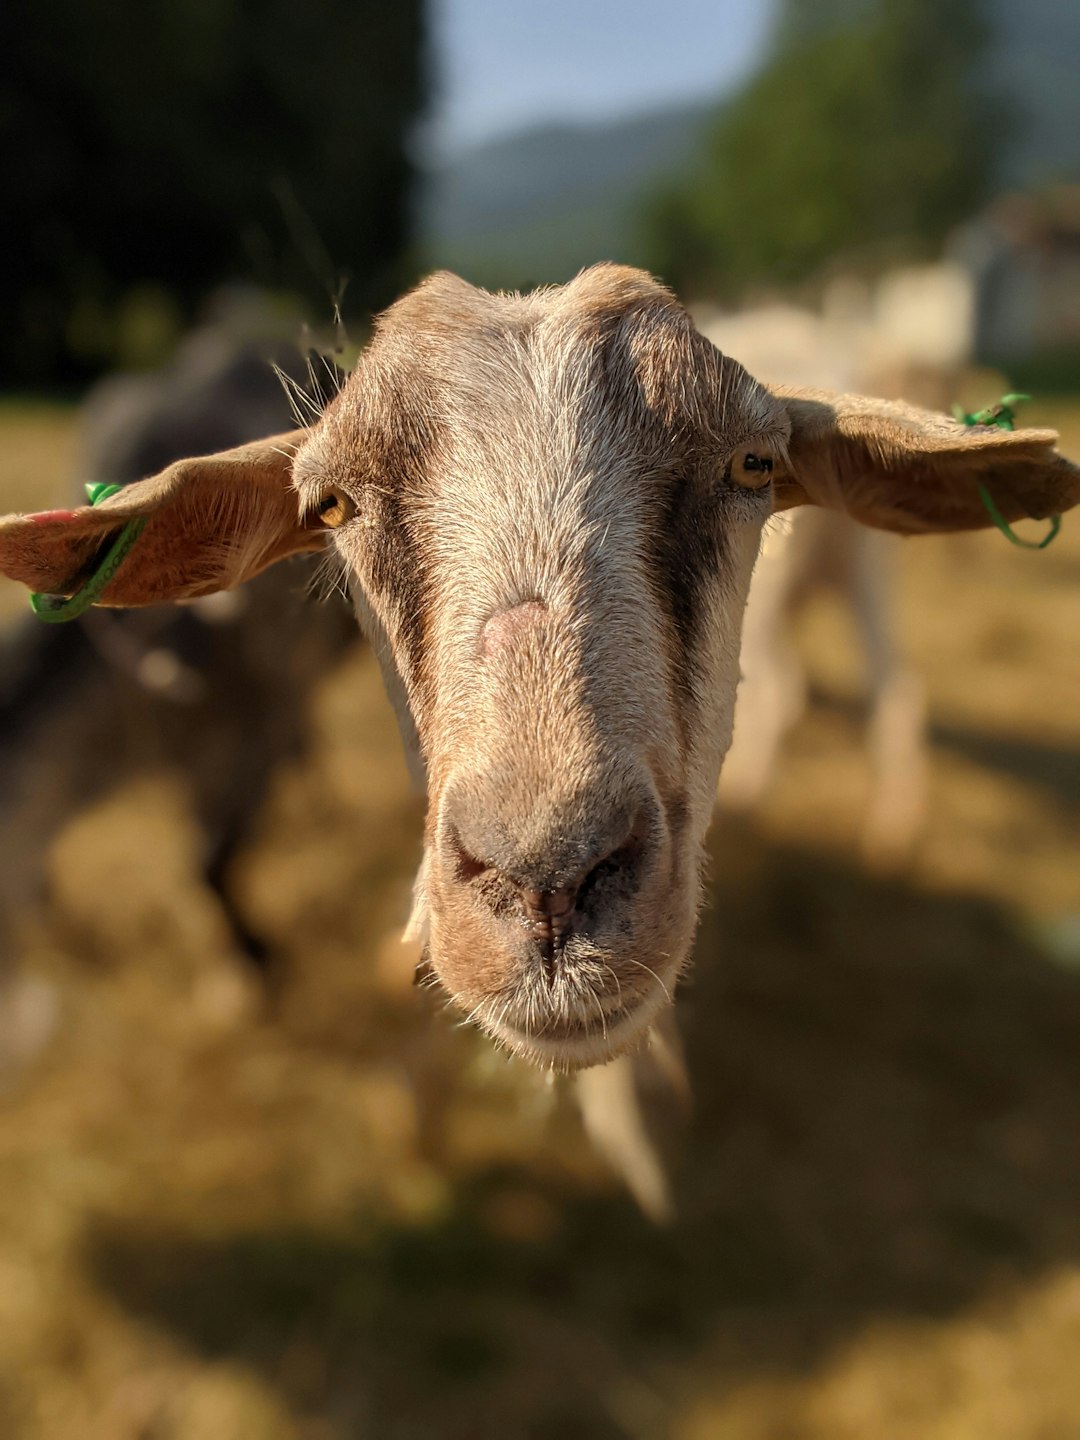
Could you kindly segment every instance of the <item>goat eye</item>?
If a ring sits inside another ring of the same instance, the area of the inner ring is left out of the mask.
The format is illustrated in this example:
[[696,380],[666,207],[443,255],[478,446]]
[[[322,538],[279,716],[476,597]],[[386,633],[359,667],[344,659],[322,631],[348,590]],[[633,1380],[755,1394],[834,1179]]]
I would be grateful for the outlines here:
[[329,527],[336,528],[352,518],[356,509],[354,501],[343,491],[334,487],[326,490],[316,506],[316,511],[323,523]]
[[735,483],[747,488],[761,488],[769,482],[773,469],[773,460],[770,456],[749,452],[744,452],[735,458],[731,468],[731,476]]

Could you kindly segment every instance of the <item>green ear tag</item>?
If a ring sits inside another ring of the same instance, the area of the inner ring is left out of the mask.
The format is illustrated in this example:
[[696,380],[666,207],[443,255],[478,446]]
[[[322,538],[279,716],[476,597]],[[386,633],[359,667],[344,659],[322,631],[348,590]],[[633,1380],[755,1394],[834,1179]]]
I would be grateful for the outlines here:
[[[1015,406],[1030,401],[1031,396],[1019,393],[1011,393],[1004,396],[997,404],[973,413],[966,412],[959,406],[954,407],[953,414],[956,419],[967,426],[993,426],[1011,432],[1015,427]],[[1017,535],[1002,515],[986,487],[981,482],[978,486],[979,495],[993,523],[1010,542],[1018,547],[1039,550],[1044,549],[1054,540],[1061,528],[1061,515],[1050,516],[1050,529],[1041,541],[1027,540]]]
[[[61,623],[75,619],[95,604],[114,577],[145,526],[147,517],[137,517],[125,525],[93,573],[81,588],[68,598],[32,592],[30,596],[30,606],[36,616],[45,623]],[[105,482],[86,485],[85,489],[92,506],[119,492],[122,486]]]

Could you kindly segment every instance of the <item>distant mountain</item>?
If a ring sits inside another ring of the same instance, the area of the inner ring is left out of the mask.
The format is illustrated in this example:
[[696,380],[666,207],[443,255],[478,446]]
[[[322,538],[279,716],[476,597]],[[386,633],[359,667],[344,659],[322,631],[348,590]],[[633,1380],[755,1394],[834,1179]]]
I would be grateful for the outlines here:
[[601,259],[643,263],[637,220],[643,198],[665,177],[674,177],[694,159],[703,126],[716,106],[699,103],[603,124],[553,124],[508,135],[469,150],[432,175],[420,210],[420,233],[426,264],[448,266],[486,284],[520,285],[568,278],[583,266]]
[[[604,124],[551,124],[502,137],[462,153],[431,175],[422,201],[419,230],[425,264],[448,266],[483,284],[514,286],[562,280],[599,258],[645,264],[639,217],[643,199],[658,186],[692,164],[704,129],[718,106],[699,102]],[[1000,38],[989,60],[990,78],[1011,102],[1015,119],[999,160],[1001,187],[1032,186],[1060,178],[1080,179],[1080,0],[992,0]]]

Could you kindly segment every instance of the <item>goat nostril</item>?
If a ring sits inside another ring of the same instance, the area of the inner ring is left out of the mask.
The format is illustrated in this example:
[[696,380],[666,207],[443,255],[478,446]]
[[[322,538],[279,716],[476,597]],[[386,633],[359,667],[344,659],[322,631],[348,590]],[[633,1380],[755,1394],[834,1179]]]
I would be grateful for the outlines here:
[[[576,937],[585,942],[593,931],[603,931],[612,924],[625,922],[625,908],[632,903],[640,881],[650,830],[650,812],[643,808],[628,831],[623,829],[621,843],[601,852],[598,858],[575,872],[574,860],[559,864],[560,855],[574,854],[569,845],[552,843],[548,857],[523,861],[513,854],[515,846],[500,843],[500,835],[467,841],[453,819],[447,823],[444,856],[452,881],[471,892],[471,903],[501,922],[518,922],[545,967],[550,969]],[[584,859],[582,845],[574,859]]]
[[464,846],[455,828],[450,831],[450,846],[454,864],[455,879],[463,883],[473,881],[487,872],[490,868],[486,863],[476,857]]
[[576,888],[575,903],[579,909],[585,908],[597,887],[605,879],[621,875],[625,878],[632,877],[643,849],[643,840],[636,827],[628,839],[599,860],[581,878]]

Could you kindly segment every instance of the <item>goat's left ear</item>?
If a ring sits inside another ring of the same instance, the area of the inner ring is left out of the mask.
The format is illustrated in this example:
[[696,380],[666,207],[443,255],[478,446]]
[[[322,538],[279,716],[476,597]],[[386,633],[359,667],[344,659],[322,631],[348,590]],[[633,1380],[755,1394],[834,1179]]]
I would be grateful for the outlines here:
[[323,547],[326,531],[316,517],[303,518],[292,482],[292,460],[306,433],[299,431],[259,441],[211,456],[176,462],[154,477],[132,483],[99,505],[0,518],[0,572],[37,592],[70,597],[91,579],[128,522],[143,520],[143,529],[97,601],[107,606],[129,607],[194,598],[236,586],[287,555]]
[[995,523],[979,490],[982,485],[1004,521],[1047,518],[1080,503],[1080,469],[1056,452],[1057,435],[1054,431],[973,426],[904,404],[851,395],[777,388],[774,393],[785,405],[792,423],[787,458],[776,462],[774,510],[811,503],[843,511],[873,528],[911,534],[982,529]]

